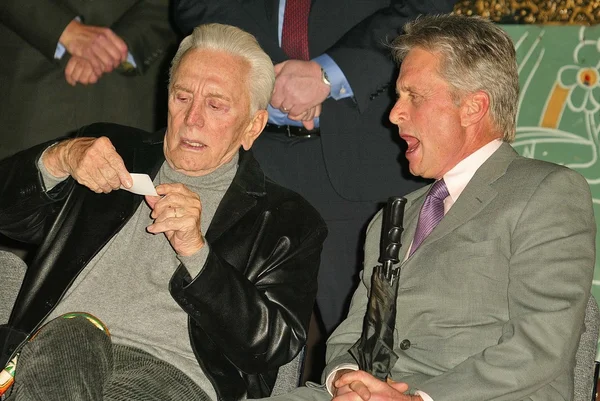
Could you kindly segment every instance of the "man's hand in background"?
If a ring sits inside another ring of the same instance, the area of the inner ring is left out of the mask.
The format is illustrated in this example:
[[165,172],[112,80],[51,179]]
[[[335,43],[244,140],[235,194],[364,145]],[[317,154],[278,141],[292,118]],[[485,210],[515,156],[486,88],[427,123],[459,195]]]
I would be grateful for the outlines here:
[[87,25],[73,19],[67,26],[61,35],[59,41],[71,55],[81,57],[89,61],[97,76],[112,71],[127,59],[128,48],[125,42],[109,28]]
[[82,57],[72,55],[65,68],[65,78],[70,85],[74,86],[78,83],[85,85],[95,84],[100,78],[103,73],[97,74],[90,61]]
[[274,93],[271,102],[272,106],[281,110],[291,116],[299,117],[317,106],[320,106],[330,93],[330,86],[323,82],[322,77],[321,68],[319,64],[313,61],[290,60],[275,65],[276,80]]

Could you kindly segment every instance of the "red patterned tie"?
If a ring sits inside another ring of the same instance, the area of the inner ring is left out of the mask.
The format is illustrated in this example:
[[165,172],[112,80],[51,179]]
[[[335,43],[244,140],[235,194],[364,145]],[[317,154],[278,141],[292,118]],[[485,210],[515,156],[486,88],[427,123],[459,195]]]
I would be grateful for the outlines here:
[[292,59],[309,60],[308,39],[308,19],[311,0],[287,0],[285,5],[284,18],[282,32],[282,42],[281,46],[285,53]]

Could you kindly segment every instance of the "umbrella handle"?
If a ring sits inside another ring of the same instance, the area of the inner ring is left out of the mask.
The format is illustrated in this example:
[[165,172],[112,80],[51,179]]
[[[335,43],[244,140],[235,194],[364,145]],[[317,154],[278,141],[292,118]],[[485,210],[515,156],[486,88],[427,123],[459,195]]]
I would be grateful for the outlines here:
[[389,197],[383,212],[383,218],[380,245],[380,253],[379,262],[383,264],[387,261],[390,261],[394,264],[399,262],[399,251],[401,247],[401,235],[403,231],[403,222],[404,210],[407,200],[402,197]]
[[398,275],[399,269],[394,269],[393,265],[399,263],[399,253],[401,246],[401,235],[404,229],[403,224],[404,209],[407,201],[404,197],[389,197],[383,212],[383,218],[380,243],[380,254],[379,261],[383,266],[383,272],[384,276],[390,283]]

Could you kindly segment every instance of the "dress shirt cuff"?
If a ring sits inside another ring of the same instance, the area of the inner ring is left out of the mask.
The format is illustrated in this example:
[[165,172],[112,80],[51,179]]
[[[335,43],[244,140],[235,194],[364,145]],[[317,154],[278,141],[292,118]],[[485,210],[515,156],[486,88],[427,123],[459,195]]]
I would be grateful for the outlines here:
[[347,363],[345,364],[341,364],[339,365],[330,372],[325,381],[326,387],[331,396],[333,397],[333,383],[335,376],[338,371],[343,369],[358,370],[358,365],[356,364],[351,364]]
[[419,390],[415,392],[415,395],[417,395],[421,397],[424,401],[434,401],[428,394],[422,391]]
[[64,55],[65,51],[66,53],[66,48],[60,43],[58,43],[54,54],[54,59],[61,60]]
[[[59,42],[57,45],[54,56],[54,60],[55,59],[61,60],[64,55],[66,51],[66,48]],[[81,18],[78,16],[73,19],[74,20],[80,22],[81,22]]]
[[130,52],[128,52],[127,57],[127,58],[126,62],[131,64],[134,68],[137,68],[137,65],[133,56]]
[[193,280],[200,274],[207,260],[210,249],[207,241],[203,236],[204,242],[204,246],[194,254],[189,256],[176,256],[179,260],[189,272]]
[[327,77],[331,84],[330,96],[336,100],[351,97],[353,96],[353,92],[344,74],[340,68],[330,56],[326,54],[323,54],[311,60],[318,63],[327,75]]
[[[267,108],[268,114],[269,115],[268,120],[269,123],[281,126],[287,125],[294,126],[298,126],[298,127],[302,126],[302,123],[303,122],[289,119],[287,115],[279,110],[274,108],[269,104]],[[314,118],[315,127],[320,127],[320,120],[318,116]]]
[[129,53],[128,51],[127,58],[124,62],[123,61],[119,67],[119,71],[126,73],[130,73],[137,69],[137,65],[133,56],[130,51]]
[[69,175],[62,177],[57,177],[51,174],[47,169],[43,163],[43,158],[46,153],[49,149],[57,144],[56,142],[44,150],[38,161],[37,166],[42,176],[44,186],[46,193],[50,191],[56,186],[67,179]]

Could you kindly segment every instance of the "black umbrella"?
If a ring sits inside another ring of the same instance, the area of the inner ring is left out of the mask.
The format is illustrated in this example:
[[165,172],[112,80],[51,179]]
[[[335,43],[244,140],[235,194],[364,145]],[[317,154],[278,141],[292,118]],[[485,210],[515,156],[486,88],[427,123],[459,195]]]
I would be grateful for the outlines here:
[[398,257],[401,246],[400,240],[403,229],[403,217],[406,198],[390,197],[384,210],[380,246],[380,265],[374,266],[371,282],[371,287],[367,309],[364,320],[361,337],[349,351],[359,365],[359,369],[363,370],[382,380],[386,380],[398,357],[393,348],[393,333],[395,325],[396,311],[396,301],[398,286],[399,267],[394,267],[399,261]]

